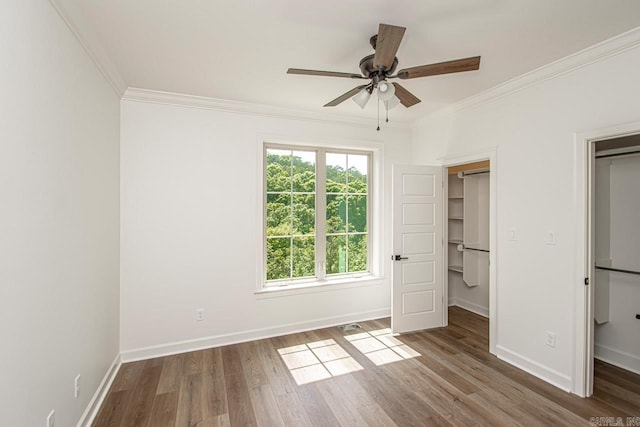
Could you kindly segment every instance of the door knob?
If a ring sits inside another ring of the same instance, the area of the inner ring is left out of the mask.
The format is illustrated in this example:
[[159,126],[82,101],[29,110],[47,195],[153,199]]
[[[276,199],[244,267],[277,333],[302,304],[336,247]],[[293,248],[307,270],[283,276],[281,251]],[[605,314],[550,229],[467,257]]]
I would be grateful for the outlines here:
[[392,260],[398,261],[402,260],[406,260],[410,258],[406,257],[403,257],[400,255],[394,255],[393,257],[392,255]]

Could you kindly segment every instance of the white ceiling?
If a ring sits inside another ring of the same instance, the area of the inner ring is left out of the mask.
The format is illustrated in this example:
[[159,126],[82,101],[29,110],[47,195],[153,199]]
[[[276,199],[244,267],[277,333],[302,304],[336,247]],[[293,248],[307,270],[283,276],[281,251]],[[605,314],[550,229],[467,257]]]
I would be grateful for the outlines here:
[[[634,0],[333,0],[316,1],[292,0],[54,0],[81,32],[85,33],[90,44],[97,42],[118,71],[127,86],[315,111],[323,110],[322,105],[359,84],[360,80],[292,75],[285,74],[288,67],[349,72],[358,72],[359,59],[374,52],[367,41],[377,32],[379,22],[408,27],[397,55],[400,63],[397,69],[478,55],[482,56],[480,71],[407,80],[401,83],[424,102],[408,109],[400,106],[390,113],[400,121],[411,121],[536,68],[624,32],[640,25],[640,1]],[[376,103],[371,101],[363,112],[354,102],[348,101],[334,108],[331,112],[358,117],[376,117]]]

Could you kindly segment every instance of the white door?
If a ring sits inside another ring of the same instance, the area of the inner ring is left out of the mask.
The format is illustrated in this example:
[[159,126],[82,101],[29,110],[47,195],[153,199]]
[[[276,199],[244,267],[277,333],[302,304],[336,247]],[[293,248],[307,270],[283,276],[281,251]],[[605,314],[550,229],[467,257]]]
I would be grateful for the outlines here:
[[443,261],[443,201],[442,166],[413,166],[393,165],[393,192],[392,196],[393,214],[392,309],[391,324],[393,333],[399,333],[444,326],[443,305],[444,284]]

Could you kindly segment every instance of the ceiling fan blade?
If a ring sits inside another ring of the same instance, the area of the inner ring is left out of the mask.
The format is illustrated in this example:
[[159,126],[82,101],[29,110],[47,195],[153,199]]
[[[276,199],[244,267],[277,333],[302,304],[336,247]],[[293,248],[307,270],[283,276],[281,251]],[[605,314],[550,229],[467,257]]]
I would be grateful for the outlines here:
[[350,73],[327,71],[314,70],[300,69],[290,68],[287,70],[287,74],[310,75],[317,76],[338,77],[358,79],[366,79],[361,74]]
[[323,106],[326,107],[331,107],[336,106],[348,99],[352,97],[368,86],[369,85],[361,85],[347,92],[335,99],[328,103]]
[[395,88],[395,95],[400,101],[404,106],[408,108],[422,101],[402,86],[399,84],[394,82],[393,84]]
[[373,64],[376,69],[381,67],[387,70],[391,68],[393,62],[406,29],[407,28],[384,24],[380,24],[376,42],[375,52]]
[[480,61],[480,56],[466,58],[421,66],[419,66],[400,70],[397,74],[400,79],[407,79],[454,73],[477,70],[479,69]]

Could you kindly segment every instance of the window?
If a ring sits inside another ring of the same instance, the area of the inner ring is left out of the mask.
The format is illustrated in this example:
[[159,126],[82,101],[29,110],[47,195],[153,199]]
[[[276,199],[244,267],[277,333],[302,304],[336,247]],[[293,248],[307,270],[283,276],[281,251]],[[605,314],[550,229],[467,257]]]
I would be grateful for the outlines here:
[[307,147],[289,147],[266,145],[264,150],[265,180],[265,286],[297,283],[366,274],[370,271],[370,210],[371,153]]

